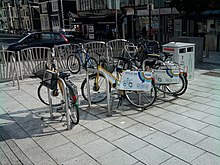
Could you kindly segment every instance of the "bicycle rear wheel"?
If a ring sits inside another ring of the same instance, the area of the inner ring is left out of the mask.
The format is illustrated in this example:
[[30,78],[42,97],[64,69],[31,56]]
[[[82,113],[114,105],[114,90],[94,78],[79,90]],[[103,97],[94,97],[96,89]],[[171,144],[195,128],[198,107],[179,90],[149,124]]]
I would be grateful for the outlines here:
[[[63,101],[62,101],[63,99],[61,91],[59,87],[59,86],[58,84],[56,94],[55,91],[49,89],[49,94],[52,100],[52,105],[55,106],[59,106],[61,105]],[[49,105],[48,92],[48,88],[46,87],[42,84],[40,84],[37,90],[37,93],[38,97],[41,101],[43,103],[46,105]]]
[[162,92],[167,94],[176,95],[180,95],[184,94],[187,88],[188,84],[186,79],[181,73],[179,77],[180,79],[179,83],[175,84],[165,84],[157,86],[157,89]]
[[[91,103],[96,103],[101,102],[107,98],[106,87],[106,81],[103,75],[99,74],[98,79],[97,76],[97,74],[91,74],[90,76],[89,74],[90,90]],[[85,80],[82,82],[81,88],[81,92],[84,99],[88,101],[87,83],[87,79],[83,79]],[[97,79],[97,83],[96,82],[96,77]]]
[[125,94],[125,95],[128,101],[134,106],[138,108],[142,108],[143,109],[147,108],[147,107],[152,105],[155,101],[157,96],[157,93],[155,85],[152,82],[152,87],[150,91],[127,91],[126,89]]
[[67,66],[70,72],[74,74],[76,74],[80,71],[81,67],[80,61],[78,57],[74,54],[75,55],[70,55],[67,59]]

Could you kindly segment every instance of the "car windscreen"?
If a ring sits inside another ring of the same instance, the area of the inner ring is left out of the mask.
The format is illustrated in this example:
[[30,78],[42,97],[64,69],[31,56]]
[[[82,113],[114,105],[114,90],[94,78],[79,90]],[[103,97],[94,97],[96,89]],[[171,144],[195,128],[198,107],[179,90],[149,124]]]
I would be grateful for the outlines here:
[[43,35],[42,33],[42,37],[44,41],[50,41],[59,40],[63,40],[62,36],[60,34],[50,33],[52,34],[48,33],[44,33]]
[[21,42],[19,43],[23,42],[27,43],[32,42],[37,42],[41,40],[41,34],[39,33],[33,33],[35,34],[30,34],[26,36],[17,42]]

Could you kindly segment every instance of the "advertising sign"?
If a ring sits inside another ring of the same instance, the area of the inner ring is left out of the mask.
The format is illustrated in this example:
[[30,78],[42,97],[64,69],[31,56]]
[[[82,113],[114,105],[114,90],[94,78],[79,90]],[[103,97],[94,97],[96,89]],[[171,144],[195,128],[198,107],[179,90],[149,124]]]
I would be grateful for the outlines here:
[[151,89],[152,76],[152,72],[136,71],[126,71],[122,73],[122,76],[121,81],[119,85],[118,89],[125,90],[145,91],[150,91]]

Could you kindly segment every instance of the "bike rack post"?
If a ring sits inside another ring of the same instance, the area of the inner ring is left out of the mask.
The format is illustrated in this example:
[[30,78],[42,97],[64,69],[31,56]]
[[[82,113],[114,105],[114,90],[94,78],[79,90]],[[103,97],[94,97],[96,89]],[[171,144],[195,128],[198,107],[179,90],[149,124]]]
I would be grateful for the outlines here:
[[58,77],[58,79],[62,84],[64,90],[63,91],[63,98],[65,103],[66,115],[67,125],[67,129],[70,130],[71,129],[70,124],[70,117],[68,111],[68,107],[69,109],[68,105],[67,90],[66,84],[65,84],[64,80]]
[[53,118],[53,114],[52,101],[50,94],[50,92],[49,88],[47,88],[48,98],[49,102],[49,106],[50,118],[52,119]]
[[89,73],[88,69],[86,69],[86,73],[87,85],[87,95],[89,106],[90,108],[91,106],[91,100],[90,89],[89,80],[89,76],[88,71]]
[[91,106],[90,90],[89,82],[89,78],[88,73],[89,71],[99,73],[103,75],[106,81],[106,85],[107,101],[107,109],[108,113],[107,111],[107,116],[112,116],[112,112],[110,106],[110,95],[109,90],[110,86],[109,88],[109,83],[107,75],[103,72],[96,69],[87,68],[88,71],[86,71],[87,83],[87,95],[89,103],[89,106]]

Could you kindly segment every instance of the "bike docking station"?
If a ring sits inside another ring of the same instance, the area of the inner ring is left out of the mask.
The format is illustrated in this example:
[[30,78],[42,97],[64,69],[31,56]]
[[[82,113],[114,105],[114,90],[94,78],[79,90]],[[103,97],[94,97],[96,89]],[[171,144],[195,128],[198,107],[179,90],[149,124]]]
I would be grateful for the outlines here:
[[[49,71],[51,70],[46,70],[43,79],[42,83],[46,88],[47,86],[47,92],[48,96],[49,106],[50,119],[53,119],[54,117],[53,112],[54,114],[54,108],[52,104],[52,100],[50,90],[53,90],[57,88],[58,81],[62,83],[61,84],[63,89],[62,93],[63,92],[62,96],[63,98],[63,102],[61,102],[61,107],[64,102],[65,107],[62,108],[66,108],[64,109],[68,110],[68,106],[67,101],[68,103],[67,94],[67,87],[63,79],[59,77],[57,72]],[[67,130],[70,130],[71,128],[70,118],[69,113],[65,113],[66,117],[67,126]],[[62,122],[64,115],[61,120]]]
[[89,72],[91,72],[101,74],[104,76],[106,82],[106,86],[107,100],[107,115],[108,117],[112,116],[112,111],[110,107],[110,95],[109,88],[110,90],[109,84],[108,77],[105,72],[102,71],[97,69],[90,68],[86,68],[86,72],[87,86],[87,93],[88,97],[87,95],[89,106],[90,108],[91,106],[91,98],[90,91],[89,76]]

